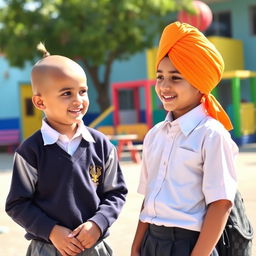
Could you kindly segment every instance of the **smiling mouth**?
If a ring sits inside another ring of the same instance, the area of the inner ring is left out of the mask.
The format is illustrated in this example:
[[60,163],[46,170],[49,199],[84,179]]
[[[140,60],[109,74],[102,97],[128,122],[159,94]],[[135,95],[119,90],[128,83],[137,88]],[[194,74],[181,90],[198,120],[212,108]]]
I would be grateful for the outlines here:
[[69,110],[67,111],[73,114],[78,114],[82,112],[82,109],[79,109],[75,110]]
[[161,97],[163,101],[168,102],[170,102],[177,98],[177,96],[173,96],[163,95]]

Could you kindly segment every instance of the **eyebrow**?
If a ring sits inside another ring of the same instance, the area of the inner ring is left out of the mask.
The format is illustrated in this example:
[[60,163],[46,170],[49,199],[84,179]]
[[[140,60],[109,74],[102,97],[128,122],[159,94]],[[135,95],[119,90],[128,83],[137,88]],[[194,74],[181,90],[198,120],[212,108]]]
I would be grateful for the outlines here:
[[[168,73],[173,74],[179,74],[181,73],[177,70],[170,70],[172,71],[168,71]],[[163,73],[163,71],[161,70],[157,70],[157,73]]]
[[66,88],[62,88],[58,91],[61,92],[68,90],[72,90],[74,88],[64,87]]
[[[65,88],[62,88],[58,91],[61,92],[69,90],[74,90],[74,88],[70,87],[63,87]],[[87,89],[89,88],[85,86],[81,88]]]

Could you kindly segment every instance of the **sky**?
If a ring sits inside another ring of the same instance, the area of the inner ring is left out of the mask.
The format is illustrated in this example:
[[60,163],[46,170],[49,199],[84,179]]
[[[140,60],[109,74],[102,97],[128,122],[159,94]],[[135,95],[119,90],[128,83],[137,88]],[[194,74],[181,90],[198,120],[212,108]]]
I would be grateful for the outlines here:
[[4,5],[4,1],[2,0],[0,0],[0,7],[3,7]]

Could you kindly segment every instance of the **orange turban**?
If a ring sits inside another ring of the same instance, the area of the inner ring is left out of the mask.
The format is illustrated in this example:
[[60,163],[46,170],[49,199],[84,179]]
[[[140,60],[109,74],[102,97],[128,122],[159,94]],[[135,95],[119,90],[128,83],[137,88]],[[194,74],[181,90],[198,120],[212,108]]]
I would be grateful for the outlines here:
[[161,61],[167,54],[173,64],[182,75],[191,85],[199,90],[203,95],[202,100],[209,115],[221,122],[227,130],[233,129],[230,119],[216,98],[209,92],[218,84],[221,79],[224,68],[224,62],[222,56],[211,42],[197,29],[186,23],[175,22],[165,27],[160,40],[156,63],[156,69]]

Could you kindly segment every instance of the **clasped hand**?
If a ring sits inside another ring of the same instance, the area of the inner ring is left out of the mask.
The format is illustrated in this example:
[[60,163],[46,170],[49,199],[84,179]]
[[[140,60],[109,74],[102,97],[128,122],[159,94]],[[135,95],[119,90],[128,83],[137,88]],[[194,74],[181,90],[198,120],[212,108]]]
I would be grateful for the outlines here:
[[98,226],[92,221],[89,221],[84,223],[79,226],[73,231],[63,226],[55,225],[49,237],[51,241],[56,248],[61,254],[63,256],[74,256],[80,253],[86,249],[91,248],[98,240],[100,236],[101,232]]

